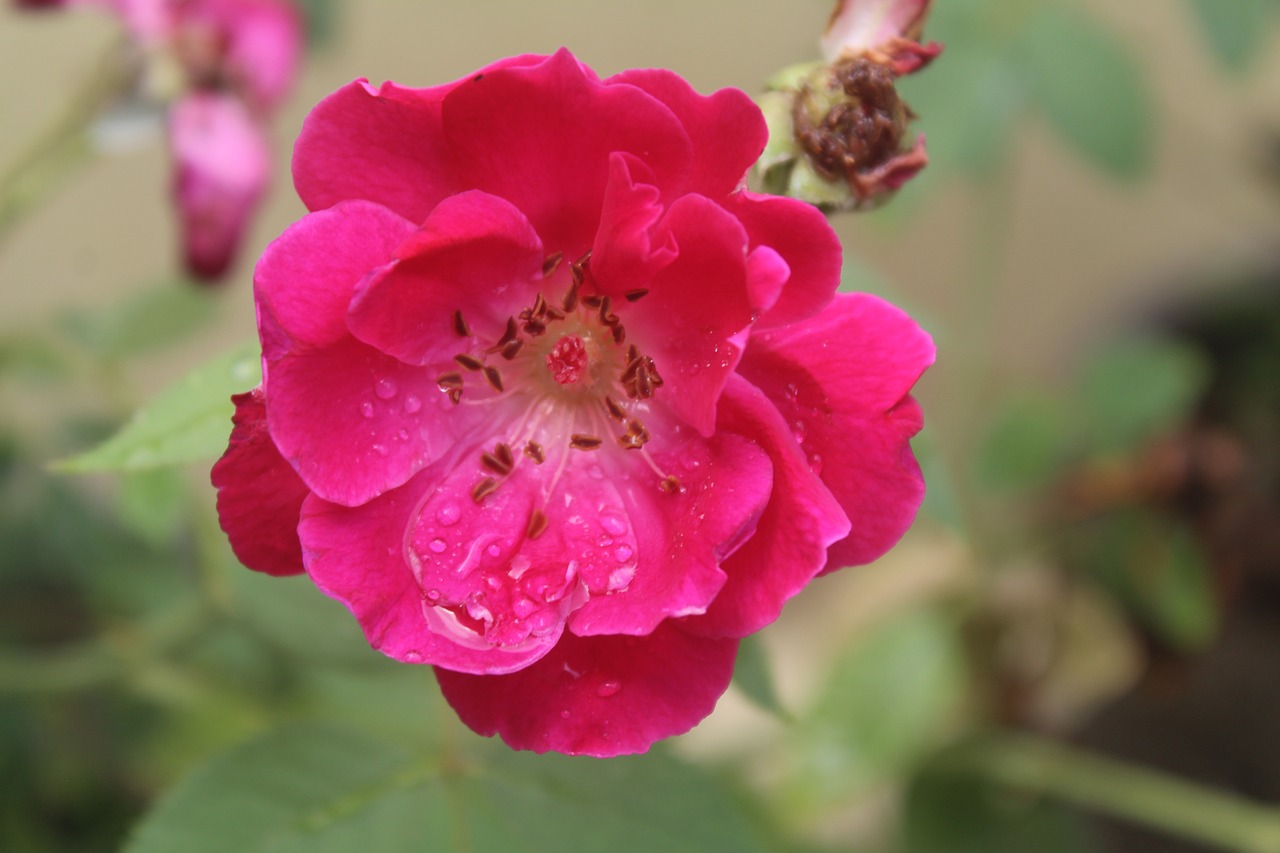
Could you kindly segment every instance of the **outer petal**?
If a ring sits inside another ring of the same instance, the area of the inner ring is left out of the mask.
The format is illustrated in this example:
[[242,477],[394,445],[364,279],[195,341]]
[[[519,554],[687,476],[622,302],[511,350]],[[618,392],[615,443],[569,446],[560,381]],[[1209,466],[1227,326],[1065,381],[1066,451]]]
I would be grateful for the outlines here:
[[631,152],[653,170],[659,186],[680,186],[687,177],[692,154],[688,137],[671,109],[635,87],[603,85],[565,49],[536,65],[488,70],[457,86],[443,101],[444,134],[459,183],[508,198],[531,219],[549,252],[563,251],[566,258],[576,258],[590,248],[599,220],[612,152]]
[[[695,436],[678,445],[655,450],[656,441],[649,446],[655,464],[682,482],[681,491],[669,494],[658,487],[655,476],[649,472],[638,458],[630,459],[632,472],[628,480],[616,473],[607,479],[617,484],[623,511],[590,502],[591,493],[599,490],[588,471],[566,486],[566,494],[586,495],[585,510],[596,514],[601,529],[592,531],[586,553],[596,554],[597,534],[612,539],[600,561],[616,573],[602,596],[600,580],[585,576],[593,594],[590,600],[570,618],[570,630],[578,635],[651,633],[665,618],[704,613],[726,582],[720,563],[750,537],[769,498],[773,480],[769,459],[757,447],[734,435],[724,435],[708,441]],[[636,550],[634,563],[616,559],[622,546],[628,558]],[[640,531],[633,539],[623,539],[631,530]]]
[[332,344],[347,336],[346,314],[357,284],[362,278],[391,259],[397,246],[412,234],[416,225],[382,206],[362,201],[352,201],[303,217],[267,247],[254,273],[255,296],[265,360],[275,360],[289,350]]
[[186,33],[214,40],[225,51],[224,68],[220,69],[258,109],[267,110],[277,105],[292,87],[301,55],[303,25],[297,6],[286,0],[191,0],[180,4],[171,3],[180,38]]
[[686,191],[714,197],[726,195],[739,187],[748,171],[762,152],[768,137],[768,131],[759,108],[747,94],[737,89],[723,89],[706,96],[699,94],[680,76],[666,69],[637,69],[625,71],[606,80],[607,85],[626,84],[639,87],[668,106],[681,122],[693,145],[693,163]]
[[712,201],[691,194],[674,203],[658,228],[659,240],[669,235],[678,246],[678,257],[654,277],[649,295],[627,309],[623,319],[645,353],[654,357],[666,386],[659,392],[668,406],[703,435],[713,434],[716,404],[725,383],[737,366],[746,333],[762,305],[773,303],[785,272],[775,263],[747,263],[747,236],[740,224]]
[[924,483],[908,441],[922,426],[919,408],[907,394],[913,384],[934,359],[933,341],[902,310],[867,294],[839,294],[827,310],[808,322],[754,336],[741,372],[769,396],[797,435],[813,469],[820,474],[854,524],[850,536],[831,547],[826,570],[873,561],[891,547],[911,524],[924,494]]
[[445,697],[468,726],[487,737],[497,733],[512,748],[606,757],[647,751],[652,742],[688,731],[709,714],[731,680],[738,641],[692,637],[671,622],[665,622],[648,637],[605,637],[577,638],[567,634],[549,655],[522,671],[502,676],[473,676],[437,669],[436,674]]
[[297,531],[300,509],[309,491],[273,444],[266,426],[265,399],[262,388],[232,397],[236,407],[228,449],[210,472],[212,483],[217,490],[217,508],[221,526],[228,536],[237,558],[250,569],[273,575],[291,575],[303,572],[302,557]]
[[842,55],[858,55],[866,51],[880,49],[896,39],[918,39],[922,32],[925,20],[931,8],[933,0],[842,0],[833,12],[821,41],[822,52],[827,60],[836,60]]
[[201,278],[212,279],[224,274],[236,254],[248,221],[266,188],[269,166],[268,152],[259,128],[239,100],[227,96],[199,93],[185,96],[174,105],[169,118],[169,133],[174,162],[173,190],[181,222],[185,260],[190,271]]
[[689,620],[688,629],[713,636],[745,636],[776,620],[785,602],[800,591],[827,564],[827,546],[848,536],[851,523],[835,498],[810,467],[787,423],[765,395],[738,376],[727,387],[720,410],[719,429],[749,437],[768,453],[774,468],[772,495],[753,536],[723,562],[728,581],[703,618]]
[[[544,257],[540,240],[520,211],[501,198],[472,190],[443,200],[417,232],[396,250],[397,261],[366,280],[357,290],[348,317],[348,326],[358,338],[408,363],[423,364],[432,360],[448,360],[467,346],[455,333],[454,314],[460,309],[471,326],[481,323],[490,341],[499,337],[508,314],[503,311],[520,302],[518,294],[527,289],[531,304],[535,285],[541,283]],[[494,299],[495,292],[504,294],[501,300]]]
[[791,272],[777,301],[761,317],[758,325],[762,328],[789,324],[813,315],[828,303],[839,286],[842,261],[842,249],[839,239],[824,216],[816,207],[792,198],[762,195],[743,190],[728,197],[721,203],[740,221],[747,232],[751,248],[767,246],[779,254]]
[[[419,529],[424,505],[436,495],[435,482],[441,471],[425,472],[409,484],[358,507],[348,509],[312,497],[304,504],[299,529],[308,573],[322,591],[345,604],[358,619],[373,647],[400,661],[433,663],[475,673],[506,673],[521,669],[546,653],[556,641],[564,621],[551,625],[552,630],[534,641],[506,647],[467,640],[468,631],[459,628],[457,618],[446,621],[435,610],[412,565],[413,553],[419,546],[430,550],[429,542],[418,543],[421,534],[431,532]],[[459,525],[477,520],[462,520],[462,510],[475,508],[469,497],[466,504],[452,504]],[[431,505],[433,520],[440,507]]]
[[660,243],[655,230],[664,213],[660,189],[655,186],[652,171],[633,155],[616,152],[609,154],[609,176],[590,260],[590,269],[593,282],[600,291],[616,299],[633,290],[648,289],[654,275],[673,260],[677,253],[670,232]]

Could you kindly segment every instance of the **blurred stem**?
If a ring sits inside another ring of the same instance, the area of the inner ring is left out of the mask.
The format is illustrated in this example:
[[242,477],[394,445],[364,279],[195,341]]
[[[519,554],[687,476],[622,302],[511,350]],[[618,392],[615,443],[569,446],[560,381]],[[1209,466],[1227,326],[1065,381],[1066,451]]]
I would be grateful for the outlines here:
[[1266,807],[1253,801],[1152,770],[1097,755],[1083,753],[1053,741],[1025,734],[1001,734],[982,739],[964,754],[963,763],[992,780],[1020,790],[1047,795],[1079,807],[1142,824],[1239,853],[1280,853],[1280,809]]
[[0,246],[25,214],[74,173],[76,167],[86,162],[93,151],[88,131],[104,107],[121,95],[131,76],[123,44],[114,41],[94,68],[93,72],[54,123],[31,144],[12,166],[0,173]]
[[203,600],[186,598],[160,612],[137,628],[111,630],[96,639],[55,651],[23,654],[0,654],[0,693],[52,693],[84,690],[114,682],[141,668],[143,664],[178,650],[202,634],[215,621],[215,613]]

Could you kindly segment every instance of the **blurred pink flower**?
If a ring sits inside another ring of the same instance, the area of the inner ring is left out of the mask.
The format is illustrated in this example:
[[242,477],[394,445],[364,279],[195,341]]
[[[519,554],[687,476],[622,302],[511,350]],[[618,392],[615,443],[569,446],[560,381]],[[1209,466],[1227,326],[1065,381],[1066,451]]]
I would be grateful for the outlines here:
[[909,444],[922,418],[908,391],[933,358],[933,342],[904,313],[873,296],[837,293],[842,250],[826,219],[808,203],[747,192],[741,179],[766,142],[763,118],[746,94],[728,89],[703,97],[672,72],[639,69],[602,80],[567,52],[504,60],[458,82],[424,90],[356,81],[328,97],[308,116],[295,149],[294,179],[309,213],[267,248],[254,273],[265,382],[238,398],[229,448],[212,472],[222,525],[244,564],[273,575],[306,572],[319,588],[348,606],[375,648],[402,662],[434,664],[443,693],[467,725],[519,748],[605,756],[644,751],[656,740],[686,731],[709,713],[730,682],[739,638],[765,627],[817,574],[882,555],[910,525],[924,490]]
[[934,0],[840,0],[829,21],[821,42],[822,52],[829,62],[867,57],[878,64],[887,65],[899,76],[915,71],[936,57],[943,49],[935,41],[923,46],[919,41]]

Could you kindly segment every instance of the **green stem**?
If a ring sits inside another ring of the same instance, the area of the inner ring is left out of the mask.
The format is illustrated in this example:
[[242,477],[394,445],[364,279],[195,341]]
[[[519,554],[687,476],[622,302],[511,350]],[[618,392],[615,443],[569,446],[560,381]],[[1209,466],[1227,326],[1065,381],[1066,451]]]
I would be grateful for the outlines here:
[[86,162],[93,151],[88,131],[104,107],[120,96],[130,79],[131,73],[123,46],[113,42],[82,88],[77,92],[58,119],[28,147],[12,166],[0,174],[0,245],[25,213],[46,197],[80,165]]
[[1280,853],[1280,811],[1228,793],[1103,756],[1087,754],[1047,739],[1021,734],[1004,734],[985,738],[965,753],[964,763],[990,779],[1020,790],[1043,794],[1092,811],[1129,820],[1240,853]]

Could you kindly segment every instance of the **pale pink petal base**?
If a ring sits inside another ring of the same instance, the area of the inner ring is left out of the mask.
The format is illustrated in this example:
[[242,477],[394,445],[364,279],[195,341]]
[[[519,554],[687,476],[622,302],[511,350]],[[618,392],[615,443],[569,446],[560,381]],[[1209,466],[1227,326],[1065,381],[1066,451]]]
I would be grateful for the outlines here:
[[436,674],[445,697],[466,725],[486,737],[498,734],[511,748],[606,757],[644,752],[657,740],[687,732],[711,712],[732,678],[738,641],[691,636],[670,620],[647,637],[565,637],[548,655],[524,670],[504,676],[471,676],[437,668]]

